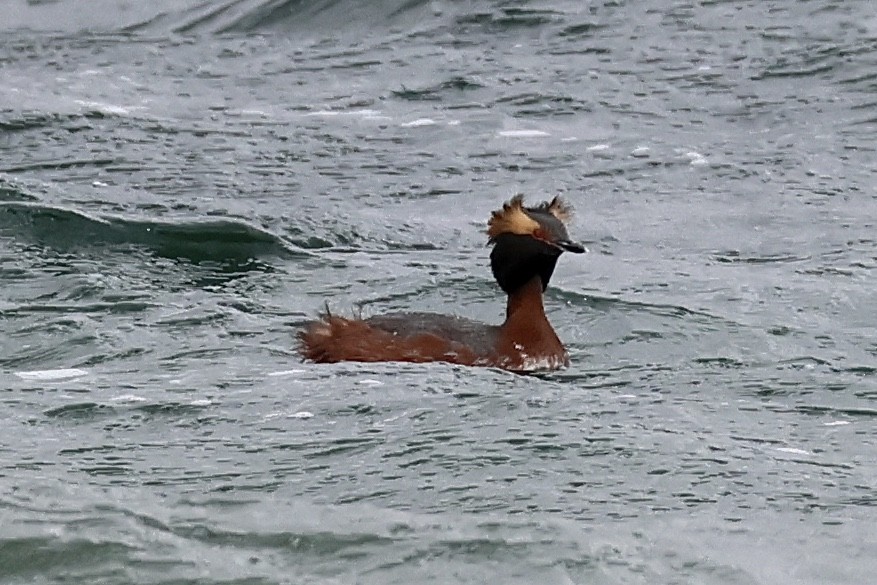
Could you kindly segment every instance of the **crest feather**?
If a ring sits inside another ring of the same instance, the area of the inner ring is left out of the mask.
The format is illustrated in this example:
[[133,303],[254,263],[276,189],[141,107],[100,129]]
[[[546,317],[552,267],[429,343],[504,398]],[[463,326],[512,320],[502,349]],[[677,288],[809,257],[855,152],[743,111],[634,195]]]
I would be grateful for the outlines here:
[[509,233],[521,235],[529,235],[539,228],[539,224],[532,218],[526,212],[523,205],[523,194],[518,194],[503,205],[502,209],[493,211],[491,217],[488,222],[488,232],[489,240],[492,241],[501,234],[505,233]]
[[555,196],[551,201],[543,202],[533,207],[524,207],[523,194],[518,194],[503,205],[502,209],[493,211],[488,223],[488,235],[491,242],[500,234],[507,233],[522,235],[530,235],[540,228],[539,223],[527,212],[545,213],[550,214],[563,224],[567,224],[573,215],[573,208],[559,196]]
[[559,196],[555,196],[549,206],[549,212],[553,214],[557,219],[566,224],[571,220],[574,214],[574,208]]
[[532,209],[535,211],[547,212],[563,223],[566,224],[572,219],[574,212],[572,207],[559,196],[555,196],[550,202],[544,202]]

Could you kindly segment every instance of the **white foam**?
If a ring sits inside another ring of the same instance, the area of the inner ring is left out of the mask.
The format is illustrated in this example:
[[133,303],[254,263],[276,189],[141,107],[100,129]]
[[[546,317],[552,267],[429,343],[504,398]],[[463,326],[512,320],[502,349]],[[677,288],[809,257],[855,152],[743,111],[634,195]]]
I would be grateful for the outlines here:
[[45,370],[29,371],[15,372],[15,375],[24,380],[39,381],[55,381],[68,379],[77,377],[87,375],[88,371],[77,368],[65,368],[63,369]]
[[525,138],[546,137],[551,135],[547,132],[538,130],[508,130],[504,131],[500,131],[498,135],[503,137],[520,138]]
[[430,126],[438,124],[436,121],[428,118],[420,118],[415,120],[401,124],[402,127],[413,127]]
[[840,420],[836,421],[832,421],[824,423],[824,426],[839,426],[846,425],[850,424],[850,421]]
[[302,419],[306,419],[313,418],[314,414],[308,411],[301,411],[288,415],[288,418]]
[[146,402],[146,398],[139,396],[131,394],[126,394],[115,397],[111,399],[114,402]]
[[372,379],[364,379],[357,382],[361,385],[374,386],[381,386],[384,384],[381,381]]
[[121,106],[99,102],[93,101],[76,100],[75,103],[81,106],[88,108],[107,114],[125,116],[131,114],[130,109]]
[[383,117],[379,111],[370,109],[363,109],[359,110],[346,111],[332,110],[319,110],[306,113],[305,116],[312,117],[326,117],[349,116],[359,116],[365,118],[370,118],[391,119],[388,117],[384,116]]
[[708,160],[704,156],[699,153],[694,151],[691,151],[684,154],[689,159],[692,166],[703,166],[708,164]]
[[605,144],[597,144],[587,148],[587,151],[591,153],[595,158],[605,159],[609,159],[613,158],[614,154],[612,150],[609,145]]
[[294,375],[304,373],[306,370],[299,368],[296,369],[284,370],[280,371],[270,372],[266,375],[269,376],[274,377]]
[[636,148],[631,152],[631,156],[638,158],[645,158],[650,156],[650,151],[649,147],[642,146]]
[[800,455],[811,455],[813,454],[805,450],[796,448],[788,447],[778,447],[776,450],[781,452]]
[[[521,365],[520,369],[514,368],[519,371],[534,372],[555,370],[566,367],[565,361],[557,356],[540,357],[535,358],[521,352]],[[504,369],[508,369],[513,365],[513,361],[508,358],[504,358],[499,366]],[[490,365],[481,360],[477,360],[474,365]]]
[[546,357],[536,358],[525,356],[522,371],[550,371],[565,368],[565,364],[563,360],[555,357]]

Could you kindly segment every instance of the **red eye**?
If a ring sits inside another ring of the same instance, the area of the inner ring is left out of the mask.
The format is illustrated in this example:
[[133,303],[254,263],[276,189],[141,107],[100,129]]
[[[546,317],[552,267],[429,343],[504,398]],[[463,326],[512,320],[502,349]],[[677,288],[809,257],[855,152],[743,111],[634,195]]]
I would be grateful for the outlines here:
[[533,231],[532,236],[538,240],[547,241],[548,239],[546,234],[542,228],[537,228],[537,229]]

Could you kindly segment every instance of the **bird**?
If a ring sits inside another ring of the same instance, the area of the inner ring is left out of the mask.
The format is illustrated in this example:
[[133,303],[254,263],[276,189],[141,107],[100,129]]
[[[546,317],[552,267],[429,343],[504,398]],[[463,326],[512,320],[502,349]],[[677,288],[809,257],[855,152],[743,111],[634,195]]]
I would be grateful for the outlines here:
[[555,370],[569,365],[568,353],[545,315],[543,296],[562,252],[584,253],[585,247],[569,238],[566,226],[573,215],[573,208],[559,196],[533,206],[525,206],[523,195],[517,194],[490,215],[487,228],[488,244],[493,246],[490,256],[492,274],[500,288],[507,296],[505,321],[500,325],[492,325],[453,315],[417,312],[399,312],[362,318],[349,318],[333,314],[327,309],[318,319],[310,321],[298,332],[299,351],[303,358],[316,363],[359,362],[445,362],[467,366],[491,367],[520,373]]

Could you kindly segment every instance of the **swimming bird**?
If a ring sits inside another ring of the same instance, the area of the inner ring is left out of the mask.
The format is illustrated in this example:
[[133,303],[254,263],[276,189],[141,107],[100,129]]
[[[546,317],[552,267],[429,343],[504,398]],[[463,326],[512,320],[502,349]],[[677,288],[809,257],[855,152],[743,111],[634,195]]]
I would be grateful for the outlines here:
[[305,359],[320,363],[348,361],[371,362],[397,361],[412,362],[447,362],[464,365],[494,367],[517,372],[558,369],[569,365],[568,353],[545,315],[543,296],[562,252],[584,253],[585,247],[570,240],[566,226],[572,215],[572,208],[559,197],[531,207],[525,206],[523,196],[517,195],[491,214],[488,223],[488,244],[494,246],[489,257],[494,278],[507,297],[505,321],[499,325],[491,325],[456,316],[431,313],[393,313],[361,319],[346,318],[326,312],[320,319],[307,323],[298,335],[300,352]]

